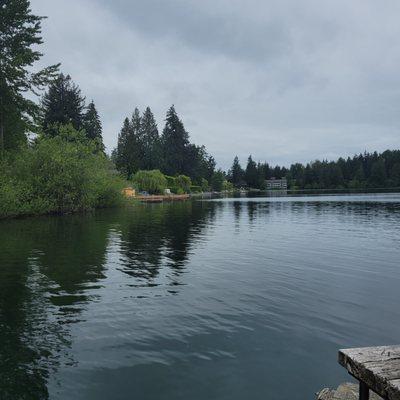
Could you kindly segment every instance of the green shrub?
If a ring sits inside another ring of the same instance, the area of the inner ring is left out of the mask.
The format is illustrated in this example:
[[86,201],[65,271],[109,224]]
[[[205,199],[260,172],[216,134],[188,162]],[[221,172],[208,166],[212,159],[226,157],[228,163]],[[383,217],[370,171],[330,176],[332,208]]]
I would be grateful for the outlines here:
[[140,170],[136,172],[133,178],[133,182],[136,188],[140,191],[146,191],[152,194],[158,194],[163,193],[167,185],[167,178],[158,170],[152,170],[148,171]]
[[219,192],[223,190],[223,185],[225,180],[225,176],[223,172],[220,170],[217,171],[213,173],[211,180],[211,186],[214,191],[218,191]]
[[201,186],[196,185],[192,185],[190,188],[190,192],[193,193],[197,193],[202,192],[202,190]]
[[186,193],[190,192],[190,188],[192,184],[190,177],[183,175],[178,175],[175,179],[176,185],[180,190],[181,188],[181,192]]
[[210,187],[209,188],[209,183],[205,178],[201,178],[201,191],[205,192],[209,191]]
[[224,180],[222,186],[222,190],[227,191],[232,191],[233,189],[233,184],[230,182],[226,180]]
[[171,189],[172,192],[172,188],[176,187],[177,186],[176,181],[176,177],[165,175],[164,175],[167,181],[167,187]]
[[114,206],[122,202],[121,190],[124,184],[113,172],[111,163],[104,154],[97,152],[95,144],[71,126],[64,126],[59,128],[59,135],[52,137],[40,137],[35,143],[7,156],[2,162],[0,174],[0,217],[52,213],[65,213],[102,207]]
[[179,175],[175,177],[166,175],[164,175],[166,179],[166,188],[170,189],[172,193],[178,194],[182,194],[189,193],[191,189],[192,183],[190,177],[183,175]]

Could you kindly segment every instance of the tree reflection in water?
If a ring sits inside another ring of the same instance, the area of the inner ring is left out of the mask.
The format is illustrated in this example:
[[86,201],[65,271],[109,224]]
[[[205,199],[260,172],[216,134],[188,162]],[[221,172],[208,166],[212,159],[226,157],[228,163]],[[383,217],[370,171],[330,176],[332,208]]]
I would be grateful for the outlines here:
[[50,375],[56,371],[61,363],[75,363],[69,354],[71,344],[70,325],[82,320],[81,314],[89,302],[97,300],[107,274],[107,253],[111,235],[119,236],[119,270],[133,278],[127,285],[140,286],[158,285],[157,278],[163,268],[169,269],[167,286],[179,285],[179,275],[183,273],[193,239],[198,236],[213,217],[218,205],[213,204],[203,205],[188,202],[168,205],[140,206],[125,210],[111,210],[99,212],[93,215],[78,215],[59,217],[45,217],[0,222],[0,391],[2,400],[21,399],[45,399],[49,397],[47,386]]

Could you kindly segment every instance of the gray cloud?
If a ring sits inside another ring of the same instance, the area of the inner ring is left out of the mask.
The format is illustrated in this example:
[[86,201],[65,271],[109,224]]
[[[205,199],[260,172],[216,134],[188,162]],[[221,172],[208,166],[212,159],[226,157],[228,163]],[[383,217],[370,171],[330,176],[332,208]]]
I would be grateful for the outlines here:
[[104,127],[105,142],[109,150],[114,147],[123,118],[137,106],[142,109],[149,104],[156,115],[161,129],[166,109],[174,102],[194,142],[206,145],[222,167],[227,168],[236,153],[244,161],[251,152],[256,159],[283,164],[320,158],[334,158],[366,150],[380,150],[399,147],[400,61],[400,3],[394,0],[379,2],[368,0],[303,1],[289,0],[143,0],[139,1],[117,0],[32,0],[33,11],[49,16],[44,23],[44,63],[62,62],[63,71],[70,74],[89,99],[93,98],[101,114]]

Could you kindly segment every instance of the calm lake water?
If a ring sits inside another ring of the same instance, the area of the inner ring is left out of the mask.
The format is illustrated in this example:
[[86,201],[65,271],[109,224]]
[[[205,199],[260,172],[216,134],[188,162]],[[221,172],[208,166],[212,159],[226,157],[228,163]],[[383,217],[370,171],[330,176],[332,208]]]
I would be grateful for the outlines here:
[[313,399],[315,392],[323,387],[336,385],[350,378],[336,362],[338,348],[400,343],[400,194],[378,195],[348,195],[269,198],[242,198],[140,206],[122,210],[107,210],[88,215],[34,218],[0,222],[0,399],[113,399],[202,399],[270,399]]

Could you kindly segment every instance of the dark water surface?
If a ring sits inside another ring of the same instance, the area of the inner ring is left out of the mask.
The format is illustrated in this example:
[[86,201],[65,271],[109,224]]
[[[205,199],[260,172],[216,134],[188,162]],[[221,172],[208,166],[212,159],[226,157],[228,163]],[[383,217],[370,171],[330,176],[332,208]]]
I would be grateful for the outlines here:
[[400,195],[374,195],[233,199],[139,206],[130,209],[101,211],[91,215],[34,218],[0,222],[0,399],[172,399],[273,399],[313,399],[315,391],[325,386],[333,386],[349,378],[336,361],[337,349],[343,347],[400,343]]

